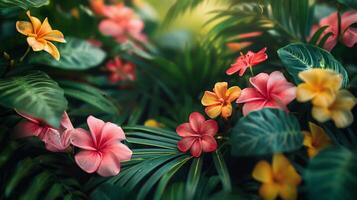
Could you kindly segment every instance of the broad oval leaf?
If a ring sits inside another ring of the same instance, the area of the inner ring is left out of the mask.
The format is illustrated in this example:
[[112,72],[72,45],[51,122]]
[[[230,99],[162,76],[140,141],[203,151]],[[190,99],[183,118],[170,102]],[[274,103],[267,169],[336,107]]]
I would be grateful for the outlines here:
[[59,50],[61,57],[59,61],[55,60],[52,56],[45,52],[35,53],[30,59],[31,63],[48,65],[54,67],[63,69],[76,70],[85,70],[96,66],[103,62],[106,56],[104,51],[92,45],[88,42],[84,40],[76,38],[70,37],[66,37],[66,43],[62,44],[56,44]]
[[25,10],[27,10],[34,7],[37,8],[42,6],[47,5],[50,3],[50,0],[0,0],[0,9],[3,8],[7,8],[20,7],[24,9]]
[[357,183],[357,153],[344,148],[338,147],[331,147],[321,152],[315,157],[311,160],[307,168],[304,172],[304,178],[308,191],[308,195],[309,199],[317,199],[332,200],[337,199],[352,200],[357,199],[356,187]]
[[272,154],[278,152],[287,152],[295,150],[301,147],[303,138],[298,121],[294,116],[278,109],[266,108],[261,110],[255,111],[240,119],[239,121],[233,129],[231,134],[232,142],[232,154],[236,156],[248,156]]
[[43,120],[54,127],[59,127],[59,123],[62,116],[67,107],[67,100],[65,99],[63,90],[59,87],[57,83],[51,79],[48,75],[40,71],[36,71],[22,76],[12,77],[5,79],[0,80],[0,104],[6,107],[12,108]]
[[343,78],[343,85],[345,88],[348,84],[348,74],[347,72],[340,62],[339,62],[327,51],[318,47],[312,45],[299,43],[295,43],[286,46],[278,50],[278,55],[289,73],[293,77],[296,84],[300,83],[301,81],[298,76],[299,72],[313,68],[319,68],[330,69],[337,72],[341,74]]

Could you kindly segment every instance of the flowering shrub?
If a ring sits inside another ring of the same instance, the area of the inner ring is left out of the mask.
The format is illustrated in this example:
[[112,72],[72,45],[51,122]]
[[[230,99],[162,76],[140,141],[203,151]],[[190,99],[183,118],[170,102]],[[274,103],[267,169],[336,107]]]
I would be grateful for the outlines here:
[[[122,0],[0,0],[0,171],[0,199],[183,199],[187,200],[220,199],[357,199],[355,188],[357,184],[357,137],[355,120],[357,99],[357,6],[354,1],[342,0],[321,1],[301,0],[219,0],[212,11],[207,0],[172,0],[168,1]],[[197,28],[197,16],[202,16],[204,28]]]

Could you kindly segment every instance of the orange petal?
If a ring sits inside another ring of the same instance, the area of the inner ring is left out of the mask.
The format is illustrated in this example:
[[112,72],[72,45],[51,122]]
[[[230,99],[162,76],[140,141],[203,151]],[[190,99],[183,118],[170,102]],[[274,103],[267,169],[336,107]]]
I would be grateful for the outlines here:
[[329,145],[330,143],[331,145],[331,141],[330,139],[323,129],[315,124],[311,122],[309,122],[309,126],[311,131],[313,143],[320,149]]
[[223,118],[227,119],[227,118],[231,116],[232,112],[232,106],[230,103],[222,107],[221,113]]
[[312,109],[312,115],[314,118],[315,119],[320,122],[324,122],[328,121],[331,117],[332,114],[331,113],[328,109],[328,108],[321,107],[315,106]]
[[235,100],[240,96],[241,92],[241,88],[237,86],[232,86],[234,87],[230,87],[227,91],[226,93],[226,97],[228,97],[228,99],[226,101],[230,103],[231,102]]
[[201,100],[202,105],[207,106],[209,106],[219,104],[221,103],[218,99],[217,95],[214,93],[209,91],[205,91],[205,92]]
[[322,92],[320,92],[313,98],[312,103],[314,105],[323,107],[327,107],[333,103],[336,97],[336,93],[334,91],[330,90],[325,90]]
[[62,34],[63,33],[57,30],[53,30],[49,32],[43,36],[43,39],[51,41],[54,41],[64,43],[66,42],[64,38],[64,35]]
[[29,36],[32,34],[33,34],[33,28],[31,23],[30,22],[22,21],[17,21],[16,23],[16,27],[17,31],[24,35]]
[[286,184],[282,184],[284,185],[280,185],[280,197],[285,200],[296,200],[297,198],[297,187],[294,185]]
[[61,59],[60,58],[60,54],[56,46],[51,43],[52,42],[47,42],[47,44],[45,46],[44,50],[50,54],[57,60]]
[[38,34],[39,37],[43,37],[43,36],[52,31],[52,29],[48,21],[48,18],[46,17],[41,26],[37,34]]
[[311,100],[316,94],[313,87],[310,85],[306,83],[302,83],[298,85],[297,89],[296,93],[297,91],[296,97],[299,102],[305,102]]
[[211,118],[215,118],[221,113],[222,107],[221,105],[212,105],[214,106],[209,106],[205,108],[205,111],[207,115]]
[[352,124],[352,123],[354,119],[352,112],[349,110],[337,110],[339,111],[334,111],[332,114],[332,118],[337,128],[345,128]]
[[29,37],[28,36],[27,41],[30,47],[32,47],[33,51],[40,51],[44,50],[44,49],[46,45],[46,41],[44,40],[37,40],[37,39],[33,37]]
[[274,177],[279,177],[282,179],[278,181],[281,182],[297,185],[301,182],[301,178],[289,161],[283,154],[275,154],[273,157],[273,169]]
[[26,13],[30,20],[32,24],[34,31],[34,33],[38,33],[38,32],[41,27],[41,22],[38,18],[31,16],[30,11],[26,11],[28,12]]
[[312,145],[312,137],[310,132],[305,131],[303,132],[304,136],[303,145],[309,148],[310,148],[314,147]]
[[273,177],[272,170],[270,164],[266,161],[261,161],[256,164],[254,169],[252,175],[254,179],[259,181],[263,183],[272,183],[273,181]]
[[259,193],[262,198],[262,199],[267,200],[274,200],[278,197],[279,191],[279,185],[272,183],[266,183],[262,185],[259,190]]
[[228,85],[227,82],[217,82],[214,87],[214,89],[213,89],[216,94],[217,94],[218,98],[223,98],[224,100],[227,89]]

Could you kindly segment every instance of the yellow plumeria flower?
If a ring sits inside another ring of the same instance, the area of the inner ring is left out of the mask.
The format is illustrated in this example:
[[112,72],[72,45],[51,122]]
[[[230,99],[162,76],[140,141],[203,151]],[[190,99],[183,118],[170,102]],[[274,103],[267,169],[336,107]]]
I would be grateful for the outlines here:
[[144,122],[144,126],[156,128],[160,128],[163,127],[163,124],[160,123],[154,119],[149,119]]
[[303,143],[305,147],[306,146],[309,157],[311,158],[313,157],[321,150],[332,144],[331,140],[330,139],[322,128],[311,122],[309,122],[309,124],[310,132],[304,131],[304,139]]
[[299,73],[299,78],[305,82],[300,84],[299,84],[297,88],[297,100],[301,102],[305,102],[311,100],[312,100],[312,104],[325,107],[330,105],[335,99],[337,91],[341,88],[342,81],[342,77],[337,73],[331,70],[322,69],[318,68],[313,68]]
[[211,118],[214,118],[220,115],[220,113],[223,118],[227,118],[231,116],[232,112],[232,107],[231,102],[235,100],[240,96],[241,90],[238,86],[233,86],[228,89],[227,90],[228,86],[227,82],[217,82],[214,87],[213,92],[207,91],[206,90],[201,100],[201,102],[205,107],[206,105],[205,111],[207,115]]
[[17,21],[16,26],[17,30],[22,34],[27,36],[27,41],[30,47],[32,47],[33,51],[40,51],[44,50],[53,56],[56,60],[60,60],[60,54],[58,50],[55,45],[48,41],[53,41],[58,42],[65,43],[64,35],[58,30],[52,30],[47,18],[46,17],[42,24],[38,18],[31,16],[30,11],[26,12],[31,22],[23,21]]
[[252,175],[254,179],[262,183],[261,188],[260,186],[259,192],[260,196],[265,200],[273,200],[279,197],[284,200],[293,200],[297,199],[297,186],[301,183],[301,178],[289,161],[283,154],[274,154],[271,166],[267,161],[261,161],[257,163],[253,171]]
[[337,128],[344,128],[350,125],[353,121],[353,115],[351,111],[354,106],[356,105],[357,101],[357,100],[349,91],[345,90],[340,90],[337,94],[335,101],[329,106],[327,107],[318,106],[314,106],[312,110],[312,114],[315,119],[320,122],[325,122],[331,119],[333,120]]

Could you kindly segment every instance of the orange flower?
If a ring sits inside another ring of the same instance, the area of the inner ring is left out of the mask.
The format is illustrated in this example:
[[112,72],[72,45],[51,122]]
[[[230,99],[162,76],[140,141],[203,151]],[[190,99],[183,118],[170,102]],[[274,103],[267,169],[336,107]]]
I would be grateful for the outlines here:
[[202,98],[201,103],[206,107],[205,111],[207,115],[211,118],[214,118],[221,114],[222,118],[227,118],[231,116],[232,112],[232,107],[231,102],[235,100],[240,96],[241,90],[238,86],[234,86],[227,89],[228,85],[227,82],[217,82],[214,87],[213,92],[207,91],[205,91],[204,95]]
[[305,147],[306,146],[308,154],[310,158],[314,157],[319,151],[328,146],[332,143],[330,139],[322,128],[311,122],[309,122],[309,124],[310,132],[304,131],[304,139],[303,143]]
[[27,41],[30,47],[32,47],[33,51],[40,51],[44,50],[53,56],[56,60],[60,60],[60,54],[58,50],[55,45],[48,41],[52,41],[64,43],[66,42],[63,35],[60,31],[56,30],[52,30],[47,18],[41,23],[41,22],[38,18],[31,16],[30,11],[28,11],[27,14],[31,22],[23,21],[17,21],[16,26],[17,30],[22,34],[27,36]]
[[272,166],[266,161],[261,161],[257,163],[253,171],[252,175],[255,180],[262,182],[262,186],[260,187],[259,192],[260,196],[265,200],[271,200],[275,199],[279,196],[284,200],[293,200],[297,199],[297,186],[301,183],[301,178],[289,161],[283,154],[275,154],[273,157]]

